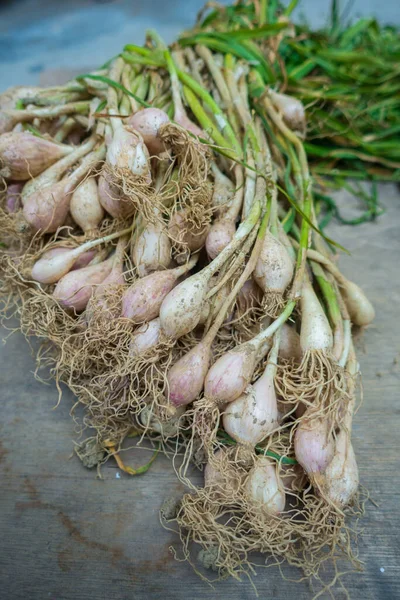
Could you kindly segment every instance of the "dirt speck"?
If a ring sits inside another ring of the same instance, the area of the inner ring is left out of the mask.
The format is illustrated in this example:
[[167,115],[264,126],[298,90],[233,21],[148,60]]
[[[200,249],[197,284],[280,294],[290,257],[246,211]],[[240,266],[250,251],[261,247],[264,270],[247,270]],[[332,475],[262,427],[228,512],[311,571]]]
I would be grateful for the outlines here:
[[38,500],[39,498],[39,493],[31,479],[27,476],[24,480],[23,485],[24,488],[27,493],[27,494],[31,500]]
[[68,548],[66,548],[58,552],[57,558],[57,562],[59,567],[63,572],[67,572],[71,571],[72,568],[73,558],[71,550]]
[[0,440],[0,463],[5,462],[7,454],[8,454],[8,450],[4,447],[3,443]]

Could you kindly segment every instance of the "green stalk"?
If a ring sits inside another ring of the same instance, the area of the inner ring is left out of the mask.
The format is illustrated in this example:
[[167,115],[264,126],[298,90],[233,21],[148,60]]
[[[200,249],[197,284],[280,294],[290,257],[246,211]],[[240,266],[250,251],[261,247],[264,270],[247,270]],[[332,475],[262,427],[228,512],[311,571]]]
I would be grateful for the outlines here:
[[340,308],[337,300],[336,293],[333,286],[326,276],[321,265],[314,261],[310,261],[311,267],[319,286],[325,301],[328,310],[328,314],[333,328],[340,327],[342,321]]
[[306,263],[307,251],[310,245],[310,227],[309,222],[311,218],[311,214],[312,204],[310,191],[305,186],[304,191],[304,197],[303,210],[304,214],[307,218],[303,217],[301,225],[299,248],[298,250],[296,264],[296,271],[290,295],[290,297],[296,300],[300,299],[301,295]]
[[177,70],[177,74],[182,83],[192,90],[204,103],[208,105],[216,118],[221,123],[220,128],[228,141],[230,146],[240,157],[241,153],[241,147],[230,124],[227,120],[222,110],[207,91],[203,88],[190,76],[182,71]]
[[261,27],[267,22],[268,6],[268,0],[260,0],[259,9],[259,26]]
[[[215,143],[224,148],[229,149],[230,145],[228,141],[225,139],[219,131],[216,125],[207,114],[196,96],[189,87],[184,86],[183,89],[186,100],[191,110],[195,116],[202,129],[208,133],[214,141]],[[229,155],[231,153],[227,150]]]

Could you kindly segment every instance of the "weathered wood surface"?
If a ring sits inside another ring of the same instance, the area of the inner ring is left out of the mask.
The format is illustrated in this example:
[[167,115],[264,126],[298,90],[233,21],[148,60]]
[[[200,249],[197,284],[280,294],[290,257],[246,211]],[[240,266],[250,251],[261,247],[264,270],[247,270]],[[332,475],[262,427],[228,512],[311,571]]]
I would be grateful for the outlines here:
[[[255,598],[250,582],[224,581],[211,588],[197,577],[187,563],[176,563],[168,548],[178,542],[173,534],[164,530],[158,522],[158,510],[165,497],[180,495],[182,489],[166,459],[160,456],[146,476],[132,478],[120,473],[111,459],[103,470],[104,480],[96,479],[95,472],[86,470],[72,454],[74,429],[69,413],[73,397],[67,391],[60,406],[53,411],[58,396],[54,384],[45,386],[33,378],[34,362],[24,339],[17,333],[0,350],[1,409],[0,569],[0,597],[11,600],[55,600],[120,599]],[[394,186],[381,186],[382,202],[388,211],[375,223],[352,228],[335,225],[329,232],[352,252],[351,257],[342,256],[341,264],[345,273],[362,285],[377,308],[377,318],[358,345],[364,385],[364,403],[355,418],[353,439],[359,462],[361,480],[379,506],[368,504],[363,524],[365,531],[359,542],[360,557],[365,563],[365,573],[343,577],[353,599],[388,600],[400,597],[399,572],[400,541],[398,436],[399,424],[399,317],[400,207],[398,189]],[[312,596],[307,583],[283,582],[277,570],[261,570],[255,581],[261,598],[288,598],[307,599]],[[147,453],[137,450],[128,455],[133,465],[147,460]],[[300,574],[290,569],[286,576],[297,578]]]

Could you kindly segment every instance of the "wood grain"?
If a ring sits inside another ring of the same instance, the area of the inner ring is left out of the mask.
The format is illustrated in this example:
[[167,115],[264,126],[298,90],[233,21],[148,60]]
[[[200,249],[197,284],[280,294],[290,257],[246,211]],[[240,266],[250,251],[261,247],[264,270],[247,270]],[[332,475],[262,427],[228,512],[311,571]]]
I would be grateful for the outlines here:
[[[54,384],[44,386],[33,378],[34,362],[25,340],[16,333],[0,349],[1,414],[0,425],[0,581],[1,597],[14,600],[86,600],[94,598],[112,600],[233,598],[245,600],[256,598],[250,582],[223,581],[211,588],[197,577],[188,564],[176,562],[168,548],[177,542],[175,536],[160,526],[157,512],[165,496],[181,495],[182,489],[166,459],[160,456],[146,476],[133,478],[123,475],[110,460],[104,469],[102,481],[91,471],[87,471],[72,454],[74,429],[69,413],[73,398],[68,390],[56,410],[57,394]],[[386,211],[377,222],[356,227],[332,226],[329,234],[351,251],[351,257],[343,256],[340,262],[344,272],[363,287],[376,307],[377,318],[358,344],[364,384],[364,402],[354,420],[354,441],[362,480],[378,507],[369,502],[363,524],[365,531],[359,542],[359,553],[366,566],[362,574],[345,576],[344,581],[353,599],[390,600],[400,597],[399,570],[400,543],[398,533],[400,525],[398,444],[399,416],[400,330],[398,312],[400,297],[399,277],[400,249],[400,209],[398,188],[382,184],[379,191]],[[284,598],[309,599],[312,595],[307,582],[282,581],[280,574],[273,569],[260,571],[255,583],[261,598]],[[145,451],[135,450],[129,452],[129,461],[138,464],[145,462],[149,456]],[[347,209],[350,197],[342,193],[338,201]],[[284,574],[293,580],[300,576],[295,570],[287,569]]]

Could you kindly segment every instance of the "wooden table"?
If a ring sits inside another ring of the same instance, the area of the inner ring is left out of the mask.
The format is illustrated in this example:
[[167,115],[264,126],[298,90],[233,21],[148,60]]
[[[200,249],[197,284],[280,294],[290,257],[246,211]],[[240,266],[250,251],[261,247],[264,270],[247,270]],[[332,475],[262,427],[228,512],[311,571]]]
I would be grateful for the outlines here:
[[[34,362],[25,340],[17,333],[0,347],[1,414],[0,425],[0,597],[9,600],[122,600],[227,598],[232,599],[256,598],[250,582],[223,581],[212,588],[198,578],[188,564],[175,561],[168,548],[178,541],[158,523],[158,511],[165,496],[180,496],[183,491],[166,458],[159,457],[146,476],[132,478],[120,472],[111,459],[103,470],[103,480],[83,467],[73,453],[74,426],[69,416],[73,398],[67,391],[56,410],[57,392],[53,382],[46,386],[33,379]],[[366,566],[363,574],[345,576],[344,581],[352,599],[388,600],[400,597],[399,569],[400,541],[398,434],[400,426],[399,385],[400,220],[399,190],[394,185],[380,186],[381,199],[386,211],[377,222],[356,227],[330,226],[330,234],[351,251],[352,257],[342,256],[341,263],[344,273],[362,285],[377,309],[377,319],[365,333],[358,352],[363,374],[364,403],[355,418],[353,438],[359,464],[361,481],[379,506],[368,503],[363,525],[366,531],[359,541],[359,553]],[[303,600],[312,597],[308,584],[283,581],[276,569],[261,570],[255,581],[261,599],[292,598]],[[136,449],[128,455],[131,465],[143,463],[149,456]],[[350,196],[341,193],[339,202],[346,204]],[[288,570],[286,576],[298,578],[299,572]]]

